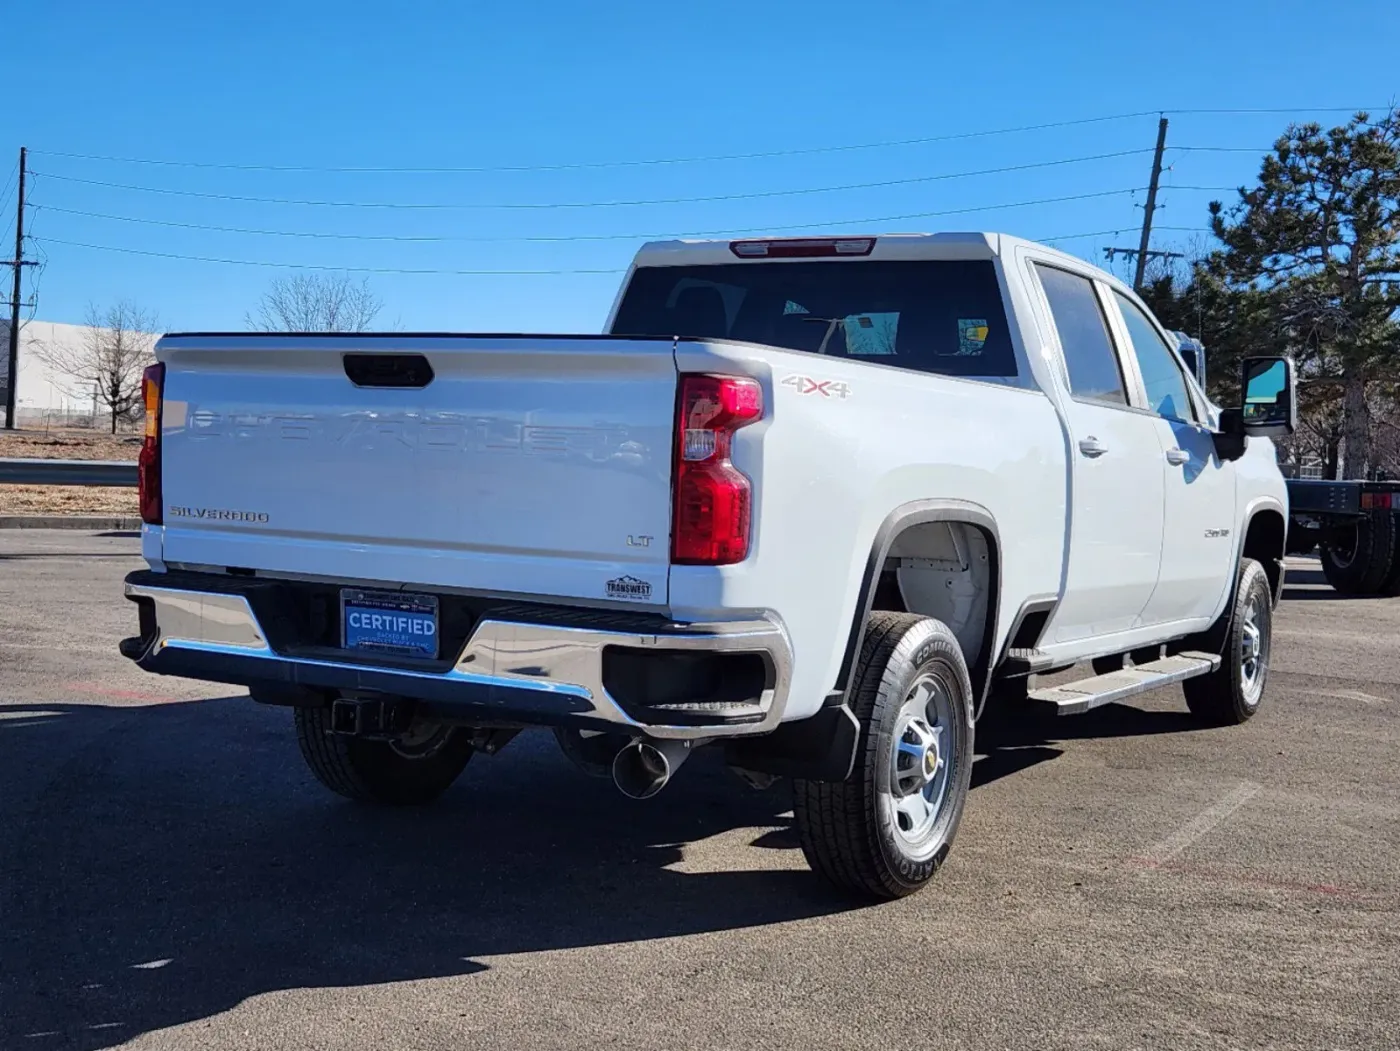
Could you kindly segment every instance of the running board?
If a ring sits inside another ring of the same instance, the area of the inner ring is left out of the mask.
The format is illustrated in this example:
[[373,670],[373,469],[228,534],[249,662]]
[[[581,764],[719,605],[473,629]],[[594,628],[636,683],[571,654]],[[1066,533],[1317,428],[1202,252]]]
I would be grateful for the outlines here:
[[1167,685],[1213,672],[1221,665],[1220,655],[1192,652],[1186,652],[1122,670],[1077,681],[1029,691],[1029,699],[1062,715],[1078,714]]

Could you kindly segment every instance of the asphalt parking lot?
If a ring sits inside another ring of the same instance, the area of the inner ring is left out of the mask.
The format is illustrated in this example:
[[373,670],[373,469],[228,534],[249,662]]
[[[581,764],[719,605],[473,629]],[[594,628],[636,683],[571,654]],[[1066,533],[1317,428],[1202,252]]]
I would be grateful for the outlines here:
[[1176,689],[1079,718],[998,724],[981,733],[972,797],[951,859],[930,889],[902,903],[851,909],[804,868],[784,786],[756,794],[702,753],[654,800],[636,803],[574,771],[545,735],[525,734],[497,758],[478,757],[440,805],[415,812],[363,809],[325,793],[302,766],[286,711],[261,708],[227,689],[139,674],[115,650],[135,622],[119,582],[139,561],[133,537],[9,530],[0,532],[0,1041],[3,1049],[190,1048],[1031,1048],[1397,1048],[1400,1032],[1400,599],[1343,599],[1322,584],[1314,563],[1296,562],[1277,621],[1266,709],[1243,728],[1196,730]]

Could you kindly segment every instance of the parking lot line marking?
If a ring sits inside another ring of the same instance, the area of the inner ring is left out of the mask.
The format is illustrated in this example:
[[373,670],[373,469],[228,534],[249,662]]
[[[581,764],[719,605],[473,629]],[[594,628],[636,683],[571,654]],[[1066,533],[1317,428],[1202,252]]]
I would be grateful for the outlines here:
[[1262,788],[1258,783],[1244,782],[1221,799],[1179,827],[1176,831],[1131,860],[1148,870],[1160,867],[1174,859],[1193,843],[1228,819]]
[[1379,703],[1385,704],[1394,703],[1387,698],[1357,690],[1317,690],[1315,695],[1346,700],[1355,700],[1366,704]]

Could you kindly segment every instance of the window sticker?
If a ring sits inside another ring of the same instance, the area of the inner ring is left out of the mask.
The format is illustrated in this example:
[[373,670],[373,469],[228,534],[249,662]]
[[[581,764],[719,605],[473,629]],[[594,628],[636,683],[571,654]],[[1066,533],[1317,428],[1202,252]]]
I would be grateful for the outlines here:
[[958,356],[981,354],[988,337],[989,329],[988,321],[984,318],[958,318],[959,345]]
[[842,322],[849,356],[883,356],[896,354],[899,317],[897,312],[874,313],[848,316]]

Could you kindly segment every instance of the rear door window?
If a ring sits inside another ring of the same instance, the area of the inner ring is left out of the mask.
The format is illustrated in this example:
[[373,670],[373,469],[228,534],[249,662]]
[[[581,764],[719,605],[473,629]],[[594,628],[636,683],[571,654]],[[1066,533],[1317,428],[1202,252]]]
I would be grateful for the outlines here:
[[1068,271],[1037,263],[1035,268],[1047,298],[1060,341],[1067,368],[1071,393],[1076,398],[1124,406],[1128,404],[1126,386],[1118,357],[1112,342],[1106,318],[1091,281]]
[[946,375],[1020,383],[1019,371],[994,264],[988,260],[863,261],[838,263],[775,262],[683,267],[649,267],[637,269],[624,295],[612,331],[617,335],[723,338]]

